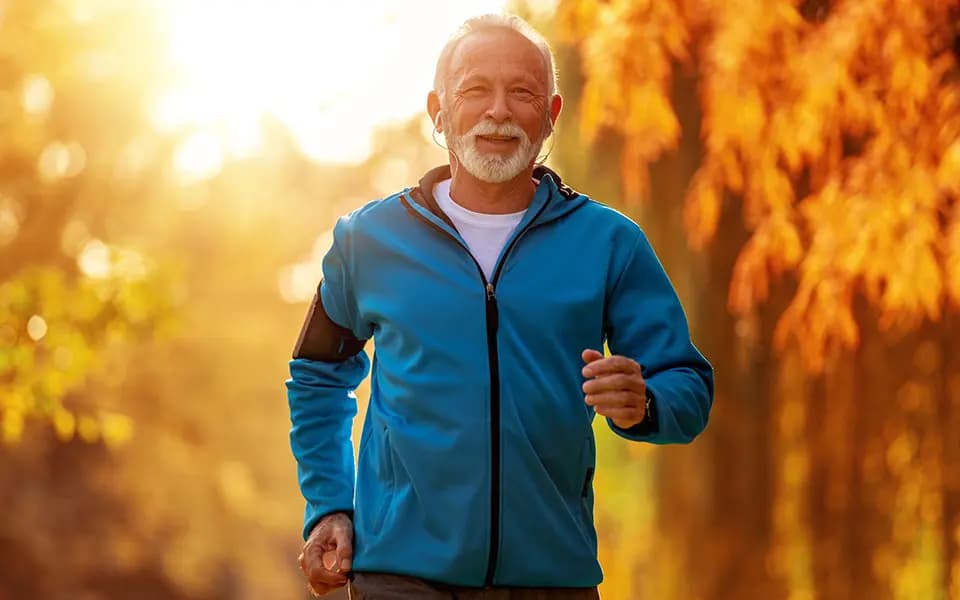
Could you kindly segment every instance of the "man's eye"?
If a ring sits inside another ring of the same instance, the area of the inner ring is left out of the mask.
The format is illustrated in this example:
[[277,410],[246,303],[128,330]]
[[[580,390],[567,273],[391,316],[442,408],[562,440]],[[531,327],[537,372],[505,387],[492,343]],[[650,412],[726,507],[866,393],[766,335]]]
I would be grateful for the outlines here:
[[521,88],[515,88],[510,91],[515,95],[522,96],[529,96],[533,95],[533,92],[527,89]]

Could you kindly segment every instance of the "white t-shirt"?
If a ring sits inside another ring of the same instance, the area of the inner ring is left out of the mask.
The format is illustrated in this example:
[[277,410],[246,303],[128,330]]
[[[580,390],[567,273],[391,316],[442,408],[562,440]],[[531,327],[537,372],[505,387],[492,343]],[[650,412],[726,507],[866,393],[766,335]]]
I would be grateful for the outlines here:
[[439,206],[451,220],[459,232],[482,269],[488,281],[492,278],[497,259],[508,239],[522,219],[527,210],[506,214],[497,214],[479,213],[466,209],[455,202],[450,195],[451,180],[447,179],[435,185],[433,194]]

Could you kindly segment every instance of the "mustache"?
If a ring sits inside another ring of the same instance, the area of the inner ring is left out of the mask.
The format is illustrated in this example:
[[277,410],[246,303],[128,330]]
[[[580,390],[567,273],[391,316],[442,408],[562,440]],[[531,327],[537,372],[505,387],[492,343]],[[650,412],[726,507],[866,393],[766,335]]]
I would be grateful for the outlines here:
[[523,129],[519,125],[510,122],[502,123],[498,123],[487,120],[478,123],[468,131],[466,135],[472,137],[487,135],[495,135],[507,137],[514,137],[522,139],[528,138]]

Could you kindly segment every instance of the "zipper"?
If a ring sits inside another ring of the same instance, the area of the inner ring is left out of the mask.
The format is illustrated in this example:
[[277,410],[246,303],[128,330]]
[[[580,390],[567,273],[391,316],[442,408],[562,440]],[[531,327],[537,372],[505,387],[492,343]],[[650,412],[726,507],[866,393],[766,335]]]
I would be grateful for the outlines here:
[[498,320],[498,311],[494,281],[486,283],[486,326],[491,393],[491,425],[490,429],[491,451],[490,541],[485,579],[485,587],[492,586],[498,553],[500,521],[500,441],[500,396],[499,363],[497,338]]
[[450,239],[466,251],[476,266],[485,290],[485,312],[491,399],[491,426],[490,430],[491,448],[490,541],[487,568],[484,580],[484,587],[488,588],[492,587],[498,555],[500,520],[500,429],[500,389],[497,332],[499,324],[499,314],[496,295],[496,286],[507,257],[521,237],[534,226],[535,222],[546,208],[547,202],[541,206],[527,225],[515,235],[502,254],[489,282],[479,263],[467,247],[454,236],[422,215],[410,205],[406,197],[401,196],[401,203],[418,218]]

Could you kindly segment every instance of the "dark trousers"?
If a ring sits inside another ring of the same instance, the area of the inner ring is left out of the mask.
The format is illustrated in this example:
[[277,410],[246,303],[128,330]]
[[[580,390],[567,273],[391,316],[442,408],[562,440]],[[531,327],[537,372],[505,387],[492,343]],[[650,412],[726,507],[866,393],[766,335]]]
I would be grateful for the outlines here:
[[353,580],[349,585],[350,600],[404,600],[408,599],[441,600],[595,600],[600,598],[597,588],[523,588],[519,587],[473,588],[448,585],[407,576],[381,573],[357,573],[353,574]]

